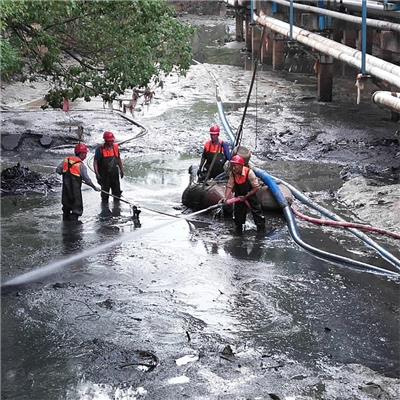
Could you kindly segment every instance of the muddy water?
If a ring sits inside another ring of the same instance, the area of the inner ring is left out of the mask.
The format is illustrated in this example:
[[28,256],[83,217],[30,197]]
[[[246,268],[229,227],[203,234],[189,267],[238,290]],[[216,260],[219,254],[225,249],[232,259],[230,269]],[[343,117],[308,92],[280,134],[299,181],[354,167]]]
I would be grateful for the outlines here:
[[[206,138],[199,129],[217,118],[207,73],[203,70],[200,83],[194,80],[201,71],[200,65],[184,80],[175,80],[176,88],[163,91],[153,105],[135,115],[149,128],[149,134],[139,142],[131,143],[123,149],[126,177],[123,181],[123,196],[143,207],[137,237],[105,252],[101,251],[102,245],[134,230],[129,205],[110,202],[109,207],[101,207],[99,195],[90,189],[84,189],[85,209],[81,225],[64,225],[60,215],[60,193],[3,199],[1,214],[3,280],[97,245],[99,254],[77,262],[50,276],[2,295],[2,397],[13,399],[93,399],[268,398],[268,393],[289,397],[342,399],[395,398],[399,372],[398,281],[340,267],[315,259],[297,247],[291,240],[280,216],[268,216],[266,236],[258,237],[250,217],[243,237],[234,236],[232,222],[213,219],[212,215],[198,216],[195,222],[178,222],[141,236],[140,231],[168,221],[169,217],[144,211],[144,206],[176,214],[183,212],[179,198],[188,181],[187,168],[197,162],[202,140]],[[301,190],[311,193],[318,202],[347,215],[331,195],[340,187],[339,165],[300,161],[275,161],[264,159],[259,162],[268,171],[293,183]],[[305,240],[328,251],[340,252],[380,266],[385,264],[349,234],[301,225]],[[96,129],[107,120],[111,127],[116,126],[115,117],[103,112],[92,119],[84,114],[92,133],[88,141],[96,142]],[[54,166],[65,153],[51,151],[41,156],[41,164]],[[246,85],[239,78],[225,92],[232,95]],[[119,121],[120,135],[125,138],[132,134],[132,129]],[[380,241],[392,251],[398,251],[388,239]],[[215,71],[222,75],[233,67],[222,67]],[[257,138],[254,134],[247,142],[252,146]],[[192,356],[183,366],[181,357]],[[240,114],[230,114],[234,122]],[[32,156],[27,163],[37,164]]]

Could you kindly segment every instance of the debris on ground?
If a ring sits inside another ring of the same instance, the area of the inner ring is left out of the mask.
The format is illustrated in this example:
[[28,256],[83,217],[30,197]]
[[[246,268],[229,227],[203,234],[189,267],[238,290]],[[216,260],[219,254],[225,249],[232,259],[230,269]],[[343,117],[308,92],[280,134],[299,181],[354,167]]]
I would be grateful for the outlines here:
[[46,178],[37,172],[31,170],[27,167],[21,166],[19,162],[15,166],[4,169],[1,173],[1,195],[22,194],[29,192],[41,193],[45,194],[50,191],[55,187],[60,185],[59,180],[55,177],[50,177]]

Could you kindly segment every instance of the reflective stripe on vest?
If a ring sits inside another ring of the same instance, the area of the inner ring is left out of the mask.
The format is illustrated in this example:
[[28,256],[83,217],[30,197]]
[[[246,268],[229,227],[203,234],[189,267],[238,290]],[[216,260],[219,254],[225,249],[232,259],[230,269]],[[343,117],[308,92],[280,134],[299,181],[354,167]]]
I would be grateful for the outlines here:
[[[250,169],[249,168],[244,166],[242,172],[239,176],[234,174],[234,181],[236,185],[242,185],[246,183],[247,182]],[[243,173],[244,171],[244,175]]]
[[63,169],[63,173],[67,173],[68,172],[73,175],[79,177],[81,176],[81,166],[82,160],[78,157],[74,156],[70,156],[72,157],[69,157],[64,160]]
[[210,140],[208,141],[207,141],[204,147],[205,151],[208,153],[213,153],[211,154],[219,153],[223,153],[223,142],[219,142],[216,144],[212,143],[212,141]]
[[112,148],[107,148],[103,145],[101,149],[101,153],[103,158],[109,158],[114,157],[118,158],[120,157],[119,148],[118,144],[114,143]]

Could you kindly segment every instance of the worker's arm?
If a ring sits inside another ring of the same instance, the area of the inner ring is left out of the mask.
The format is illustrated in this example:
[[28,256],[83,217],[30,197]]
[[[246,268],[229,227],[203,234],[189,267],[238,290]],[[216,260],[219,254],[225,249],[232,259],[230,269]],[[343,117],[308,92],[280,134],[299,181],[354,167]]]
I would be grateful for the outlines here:
[[121,157],[118,157],[118,163],[119,167],[121,180],[124,176],[124,173],[123,166],[122,162]]
[[93,162],[93,169],[95,173],[98,184],[101,185],[102,183],[102,179],[100,175],[99,168],[99,161],[101,154],[101,146],[98,146],[95,150],[95,152]]
[[97,147],[95,150],[95,152],[93,162],[93,168],[97,178],[99,175],[99,169],[98,160],[100,156],[100,147]]
[[233,197],[233,194],[234,180],[232,172],[229,176],[229,178],[226,186],[224,198],[220,201],[222,202],[226,202],[229,199]]
[[62,175],[63,173],[63,169],[64,161],[62,161],[56,168],[56,173]]
[[246,200],[250,197],[256,194],[260,187],[259,182],[254,172],[255,171],[250,170],[248,176],[248,180],[249,180],[252,187],[252,190],[249,192],[244,196],[243,195],[244,200]]
[[100,191],[100,188],[99,188],[93,183],[88,174],[86,165],[82,163],[81,164],[81,168],[80,170],[82,179],[87,185],[92,187],[94,190],[99,191]]
[[230,145],[226,142],[224,140],[223,145],[223,151],[225,156],[227,160],[230,160],[232,158],[232,154]]
[[206,161],[206,153],[204,148],[203,151],[199,166],[198,171],[199,174],[201,172],[204,165]]
[[97,177],[99,174],[98,167],[98,163],[96,159],[94,159],[93,164],[93,168],[96,175]]

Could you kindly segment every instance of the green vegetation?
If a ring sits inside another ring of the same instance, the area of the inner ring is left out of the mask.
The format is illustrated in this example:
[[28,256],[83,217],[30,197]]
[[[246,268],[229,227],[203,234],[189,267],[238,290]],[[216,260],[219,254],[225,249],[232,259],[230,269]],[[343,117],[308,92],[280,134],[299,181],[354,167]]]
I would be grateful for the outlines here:
[[50,78],[53,85],[46,97],[51,106],[60,107],[64,98],[72,100],[83,98],[88,101],[95,96],[102,96],[104,101],[110,101],[128,89],[146,87],[151,82],[158,83],[163,75],[176,71],[183,74],[189,68],[191,60],[191,47],[190,42],[192,30],[175,19],[173,12],[164,0],[127,0],[123,1],[69,0],[64,1],[0,0],[1,64],[2,79],[7,79],[18,71],[32,80],[39,76]]

